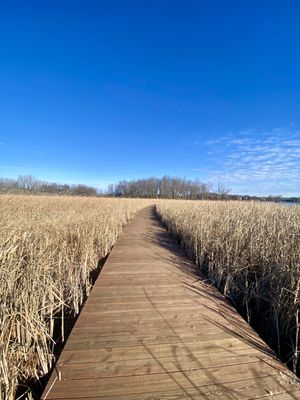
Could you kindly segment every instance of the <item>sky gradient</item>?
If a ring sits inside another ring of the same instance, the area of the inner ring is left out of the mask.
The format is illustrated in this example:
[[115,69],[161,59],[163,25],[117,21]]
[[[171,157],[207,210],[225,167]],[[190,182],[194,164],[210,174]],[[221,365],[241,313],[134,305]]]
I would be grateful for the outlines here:
[[300,1],[254,1],[248,2],[224,0],[197,1],[159,0],[126,1],[122,0],[56,1],[16,1],[0,2],[0,177],[13,177],[28,174],[50,181],[72,183],[84,183],[103,188],[117,180],[168,175],[199,179],[216,185],[221,182],[232,189],[232,193],[270,195],[300,196]]

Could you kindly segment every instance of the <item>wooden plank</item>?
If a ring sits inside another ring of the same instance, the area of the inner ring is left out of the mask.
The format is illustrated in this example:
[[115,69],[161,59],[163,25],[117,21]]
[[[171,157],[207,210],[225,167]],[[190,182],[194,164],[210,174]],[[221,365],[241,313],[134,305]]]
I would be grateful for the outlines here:
[[66,380],[76,379],[79,375],[81,379],[97,379],[106,377],[110,377],[140,375],[146,375],[162,373],[168,371],[168,373],[173,372],[197,370],[213,368],[220,368],[237,365],[255,363],[259,358],[250,354],[246,354],[235,356],[228,352],[218,353],[214,353],[202,360],[195,355],[191,356],[177,356],[176,359],[172,356],[168,357],[162,357],[157,360],[153,358],[130,360],[120,363],[120,360],[114,361],[107,363],[100,363],[96,362],[68,364],[64,363],[58,365],[62,380]]
[[238,378],[236,367],[228,367],[225,371],[224,368],[214,370],[218,374],[223,372],[222,376],[216,375],[210,372],[204,373],[197,371],[156,374],[139,376],[115,377],[99,379],[88,379],[67,381],[59,381],[54,384],[51,394],[47,398],[70,398],[93,397],[100,395],[105,398],[109,396],[118,396],[123,400],[125,395],[131,394],[140,395],[153,391],[162,393],[166,391],[172,391],[180,389],[185,390],[193,390],[203,397],[208,395],[212,398],[221,398],[250,399],[270,393],[283,393],[283,385],[290,392],[295,385],[278,374],[270,375],[266,371],[262,371],[258,377],[253,367],[248,365],[244,366],[239,366],[240,373],[245,379],[241,380]]
[[[145,344],[149,345],[176,344],[182,343],[185,344],[192,342],[196,342],[211,341],[215,339],[221,340],[227,338],[227,334],[221,331],[217,332],[215,330],[211,330],[204,335],[200,333],[198,334],[190,334],[176,335],[169,332],[160,335],[138,334],[133,335],[127,333],[108,336],[106,335],[97,335],[97,328],[94,332],[88,331],[80,332],[80,334],[76,333],[65,345],[64,350],[96,349],[108,346],[113,346],[114,348],[123,347],[130,347]],[[96,332],[96,334],[92,333]]]
[[[191,388],[164,391],[125,395],[122,396],[122,400],[184,400],[223,399],[221,398],[238,400],[239,399],[243,400],[247,399],[282,400],[296,400],[300,398],[300,391],[292,391],[284,393],[280,393],[280,385],[277,384],[269,378],[258,379],[257,386],[251,381],[242,382],[226,384],[221,386],[215,385],[211,385],[206,387],[202,387],[200,391],[196,389],[189,389]],[[113,400],[120,399],[120,396],[106,396],[97,395],[97,397],[81,397],[81,400],[91,400],[98,399]],[[268,389],[262,390],[263,386],[275,388],[274,395],[271,390],[271,395]],[[251,391],[258,393],[265,393],[261,396],[251,397]],[[71,399],[70,397],[65,397],[66,400]],[[234,389],[239,388],[239,391]]]
[[[174,356],[175,357],[184,355],[192,357],[202,354],[204,356],[209,352],[210,354],[214,353],[227,352],[228,354],[237,355],[242,351],[250,351],[249,346],[235,338],[228,338],[220,340],[211,340],[199,342],[168,344],[158,345],[160,344],[148,345],[144,344],[140,346],[112,347],[87,349],[64,350],[60,358],[60,362],[64,363],[107,362],[133,359],[133,360]],[[258,350],[251,348],[252,354],[258,354]]]
[[273,393],[272,391],[267,394],[267,395],[259,397],[254,398],[256,399],[262,399],[268,400],[266,399],[281,400],[295,400],[300,399],[300,392],[298,389],[297,391],[293,391],[284,393]]
[[274,398],[278,400],[299,398],[299,381],[274,357],[274,353],[267,346],[236,312],[218,291],[207,284],[196,275],[196,268],[165,230],[157,219],[153,218],[153,209],[147,207],[130,222],[114,247],[80,315],[50,378],[42,399],[95,399],[150,400],[167,399],[172,400],[214,398],[227,399]]

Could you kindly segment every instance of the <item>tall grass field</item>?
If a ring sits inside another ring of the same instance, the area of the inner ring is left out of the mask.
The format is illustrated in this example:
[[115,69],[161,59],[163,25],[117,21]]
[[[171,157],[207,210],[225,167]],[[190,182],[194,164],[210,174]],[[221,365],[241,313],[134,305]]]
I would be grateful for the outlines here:
[[162,221],[195,261],[202,272],[225,294],[248,321],[258,332],[277,352],[283,361],[287,363],[294,372],[299,372],[299,330],[300,326],[299,311],[300,298],[299,294],[300,284],[300,206],[289,207],[270,203],[222,201],[164,201],[157,204],[157,211]]
[[[77,315],[81,305],[91,289],[91,272],[97,268],[98,262],[108,254],[128,220],[140,209],[155,202],[158,215],[164,224],[177,239],[205,275],[219,288],[295,373],[299,372],[300,284],[300,207],[289,207],[275,204],[254,202],[120,199],[98,198],[2,195],[0,201],[0,398],[15,399],[17,387],[25,387],[30,380],[38,380],[47,373],[55,360],[54,353],[55,345],[54,334],[57,318],[61,321],[59,326],[63,335],[64,315]],[[32,395],[28,386],[28,399]]]
[[80,306],[91,287],[90,272],[97,267],[98,261],[108,254],[127,221],[141,208],[148,204],[147,200],[108,199],[69,197],[24,196],[0,196],[0,374],[0,383],[1,389],[0,398],[13,399],[18,385],[25,383],[34,378],[38,379],[47,373],[53,362],[53,340],[54,322],[57,315],[63,315],[67,312],[77,314]]

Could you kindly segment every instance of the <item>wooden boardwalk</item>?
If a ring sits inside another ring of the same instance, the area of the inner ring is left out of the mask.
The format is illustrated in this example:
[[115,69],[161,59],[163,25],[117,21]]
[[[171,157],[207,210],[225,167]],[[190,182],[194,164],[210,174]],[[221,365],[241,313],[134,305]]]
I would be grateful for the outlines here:
[[42,399],[72,399],[143,400],[228,399],[238,399],[271,398],[276,400],[291,399],[300,399],[300,389],[298,381],[274,356],[272,352],[217,291],[198,277],[195,268],[158,220],[153,207],[148,207],[140,212],[127,226],[110,254],[98,279],[72,331],[43,395]]

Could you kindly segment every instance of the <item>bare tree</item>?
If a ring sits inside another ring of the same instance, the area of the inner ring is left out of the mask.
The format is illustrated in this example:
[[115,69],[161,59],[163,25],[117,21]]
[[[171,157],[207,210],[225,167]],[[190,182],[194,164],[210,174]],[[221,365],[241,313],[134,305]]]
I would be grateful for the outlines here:
[[229,192],[230,194],[231,189],[226,186],[223,183],[219,182],[217,186],[217,193],[221,199],[225,199],[228,198]]

